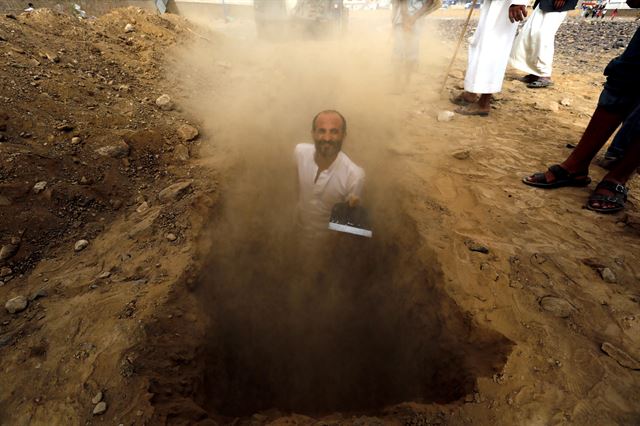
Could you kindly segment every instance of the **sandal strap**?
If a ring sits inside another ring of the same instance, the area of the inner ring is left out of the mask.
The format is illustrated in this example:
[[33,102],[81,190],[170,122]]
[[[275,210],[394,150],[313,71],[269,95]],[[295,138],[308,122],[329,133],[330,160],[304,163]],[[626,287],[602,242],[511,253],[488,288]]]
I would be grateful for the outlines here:
[[571,177],[571,173],[567,170],[559,165],[560,164],[557,164],[553,165],[548,168],[549,172],[551,172],[555,178],[555,180],[563,180],[570,179]]
[[622,195],[625,202],[628,194],[628,188],[621,184],[618,184],[607,180],[603,180],[597,185],[596,189],[600,188],[608,190],[618,194]]

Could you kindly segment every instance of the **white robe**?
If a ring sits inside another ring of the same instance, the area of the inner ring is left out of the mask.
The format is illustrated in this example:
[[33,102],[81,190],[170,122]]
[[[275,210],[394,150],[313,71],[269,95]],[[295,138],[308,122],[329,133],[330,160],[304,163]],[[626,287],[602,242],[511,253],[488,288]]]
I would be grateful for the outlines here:
[[516,38],[511,54],[510,63],[511,66],[528,74],[532,74],[541,77],[550,77],[552,72],[552,66],[554,55],[554,49],[555,35],[566,16],[568,12],[546,12],[537,7]]
[[527,5],[530,0],[485,0],[481,7],[478,26],[469,46],[468,65],[465,77],[464,87],[467,92],[483,94],[497,93],[501,91],[503,80],[518,24],[509,22],[509,6],[514,5]]

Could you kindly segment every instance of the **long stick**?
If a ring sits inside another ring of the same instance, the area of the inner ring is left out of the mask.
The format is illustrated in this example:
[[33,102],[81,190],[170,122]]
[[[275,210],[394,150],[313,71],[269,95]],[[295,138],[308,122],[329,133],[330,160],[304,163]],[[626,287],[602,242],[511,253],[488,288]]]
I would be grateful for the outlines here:
[[466,33],[473,11],[474,11],[477,0],[472,0],[471,6],[466,20],[464,24],[463,29],[460,35],[453,55],[447,69],[442,86],[440,93],[440,97],[445,92],[447,79],[455,60],[464,37]]

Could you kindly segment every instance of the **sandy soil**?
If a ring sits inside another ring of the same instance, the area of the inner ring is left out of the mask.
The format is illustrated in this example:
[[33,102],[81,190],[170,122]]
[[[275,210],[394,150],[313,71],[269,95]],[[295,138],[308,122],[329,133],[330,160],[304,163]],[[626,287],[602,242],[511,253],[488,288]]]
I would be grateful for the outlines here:
[[[403,95],[392,94],[393,75],[386,14],[353,14],[349,35],[343,40],[256,41],[251,22],[240,20],[197,29],[174,17],[160,18],[127,8],[90,23],[76,22],[47,12],[0,19],[3,87],[0,178],[0,245],[18,250],[4,261],[0,301],[23,295],[31,299],[25,311],[0,313],[0,424],[527,424],[639,424],[640,310],[637,177],[630,182],[631,196],[624,214],[601,216],[582,208],[591,188],[541,191],[520,184],[521,177],[562,159],[577,142],[595,106],[603,77],[599,72],[576,73],[570,57],[559,60],[553,89],[529,92],[510,70],[490,118],[456,116],[451,122],[437,122],[438,111],[453,108],[439,93],[452,44],[425,33],[420,71]],[[373,241],[336,238],[320,248],[297,240],[289,231],[295,198],[291,154],[294,144],[307,139],[311,116],[323,108],[337,108],[346,115],[350,129],[344,150],[368,172],[366,203],[375,221]],[[124,140],[131,150],[117,158],[100,156],[95,150]],[[196,141],[185,141],[178,128],[188,122],[201,130]],[[452,91],[461,84],[464,52],[448,81]],[[171,110],[160,109],[154,100],[167,92],[177,105]],[[604,66],[615,52],[591,56],[589,67]],[[181,182],[186,188],[170,197],[162,189]],[[85,250],[73,251],[78,239],[90,241]],[[600,273],[607,267],[616,277],[606,282]],[[596,183],[604,172],[595,166],[590,171]],[[46,190],[35,193],[33,185],[47,180]],[[107,411],[94,415],[102,398]],[[124,33],[127,22],[136,26],[135,32]]]

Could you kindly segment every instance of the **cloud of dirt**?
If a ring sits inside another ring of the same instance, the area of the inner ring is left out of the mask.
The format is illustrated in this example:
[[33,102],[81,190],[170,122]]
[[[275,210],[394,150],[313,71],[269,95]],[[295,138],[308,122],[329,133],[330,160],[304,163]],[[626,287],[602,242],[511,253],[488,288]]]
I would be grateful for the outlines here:
[[[183,77],[185,107],[200,120],[207,145],[205,155],[230,157],[232,165],[226,169],[224,205],[210,223],[211,252],[202,271],[198,291],[211,320],[211,336],[207,346],[207,388],[202,398],[210,409],[230,415],[244,415],[271,407],[308,412],[373,409],[405,400],[454,400],[473,390],[474,375],[487,373],[501,360],[506,343],[494,335],[477,335],[451,301],[436,286],[441,277],[431,253],[423,248],[412,221],[400,211],[401,191],[394,176],[402,172],[389,150],[401,139],[403,116],[414,101],[410,95],[393,95],[392,43],[385,20],[355,21],[357,30],[346,38],[319,40],[296,40],[274,43],[254,39],[250,29],[235,28],[241,37],[216,38],[177,53],[173,72]],[[292,231],[296,198],[293,150],[296,143],[310,142],[311,119],[318,111],[331,108],[341,111],[348,121],[349,132],[343,150],[368,173],[365,204],[373,214],[374,237],[371,241],[338,235],[317,250],[309,250],[310,241],[298,241]],[[481,342],[480,348],[493,344],[483,355],[463,344],[457,345],[452,335]],[[424,35],[423,68],[438,63]],[[476,364],[466,365],[470,353]],[[412,87],[425,92],[429,87]]]

